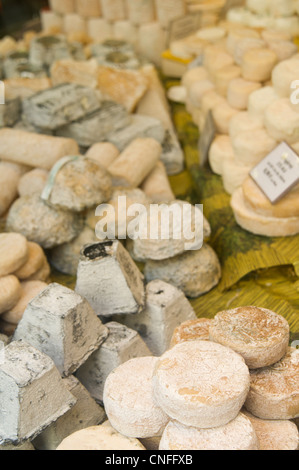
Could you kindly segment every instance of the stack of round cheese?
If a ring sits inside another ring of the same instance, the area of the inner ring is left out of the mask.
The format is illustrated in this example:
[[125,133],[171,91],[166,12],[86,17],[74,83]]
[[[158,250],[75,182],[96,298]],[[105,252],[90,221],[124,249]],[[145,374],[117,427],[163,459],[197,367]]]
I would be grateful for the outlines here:
[[50,268],[45,255],[42,249],[38,244],[30,242],[23,236],[17,233],[2,233],[0,237],[0,314],[1,330],[3,333],[7,332],[10,336],[21,319],[28,303],[46,287],[50,274]]
[[203,319],[182,324],[174,333],[170,349],[159,358],[144,358],[134,359],[115,369],[106,380],[104,395],[104,405],[109,421],[117,431],[130,438],[145,439],[161,436],[159,450],[296,450],[299,443],[299,435],[296,425],[290,421],[299,415],[298,375],[299,371],[299,351],[289,349],[289,326],[286,320],[272,311],[255,307],[243,307],[237,309],[218,313],[213,320]]
[[271,28],[276,31],[290,33],[294,36],[299,35],[299,23],[298,12],[299,14],[298,2],[295,0],[247,0],[245,6],[232,8],[227,12],[227,20],[252,27],[261,28]]
[[290,88],[299,72],[299,64],[296,47],[288,34],[266,30],[259,32],[255,29],[238,27],[232,28],[230,24],[222,23],[222,27],[225,32],[225,41],[207,42],[203,52],[203,65],[188,70],[182,79],[182,85],[185,89],[187,109],[202,133],[208,113],[211,112],[215,123],[216,137],[210,149],[209,159],[212,170],[223,177],[224,189],[230,194],[242,186],[251,169],[272,151],[282,140],[295,145],[299,142],[299,120],[298,106],[290,102],[291,92],[297,102],[297,91]]
[[238,188],[234,193],[231,200],[231,205],[234,212],[237,223],[246,230],[255,234],[272,237],[279,237],[292,236],[299,233],[299,184],[295,187],[282,199],[277,204],[272,204],[262,191],[249,176],[244,182],[241,188]]

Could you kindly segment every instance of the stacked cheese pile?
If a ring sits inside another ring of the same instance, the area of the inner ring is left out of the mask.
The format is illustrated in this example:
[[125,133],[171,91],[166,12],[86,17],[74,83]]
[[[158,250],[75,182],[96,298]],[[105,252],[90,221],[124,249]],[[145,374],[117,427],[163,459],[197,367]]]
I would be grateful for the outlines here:
[[51,11],[41,11],[43,29],[49,32],[63,32],[74,37],[85,35],[95,41],[99,42],[109,39],[122,39],[132,43],[146,56],[159,62],[161,53],[165,47],[169,28],[172,21],[185,15],[187,11],[185,0],[164,0],[163,2],[155,0],[50,0]]
[[50,272],[50,268],[45,255],[41,247],[37,244],[32,242],[28,242],[26,238],[18,233],[5,233],[0,235],[0,256],[1,260],[0,271],[0,323],[2,333],[7,333],[12,334],[23,314],[29,302],[42,290],[46,287],[49,279]]
[[299,35],[299,20],[298,16],[299,10],[299,5],[297,0],[246,0],[246,6],[233,8],[228,11],[227,18],[230,21],[245,25],[246,26],[260,28],[269,28],[290,33],[294,36]]
[[114,370],[107,378],[104,390],[104,402],[105,410],[112,426],[124,436],[160,441],[159,450],[298,450],[299,436],[296,425],[292,422],[299,414],[298,380],[299,376],[299,351],[289,347],[289,326],[284,318],[271,311],[255,307],[243,307],[218,313],[212,321],[197,320],[184,324],[175,331],[171,349],[158,358],[140,358],[129,361]]
[[[244,182],[250,170],[278,145],[280,141],[285,140],[291,144],[296,144],[297,140],[294,128],[298,114],[296,108],[292,109],[290,99],[292,82],[296,79],[298,67],[297,50],[289,35],[266,30],[260,33],[252,29],[236,28],[227,33],[226,41],[205,47],[203,51],[203,66],[192,68],[184,75],[182,82],[187,94],[187,108],[192,115],[194,121],[203,132],[208,113],[211,111],[216,127],[216,137],[210,149],[209,159],[213,171],[222,176],[226,191],[231,194]],[[281,121],[281,112],[285,113],[285,118]]]

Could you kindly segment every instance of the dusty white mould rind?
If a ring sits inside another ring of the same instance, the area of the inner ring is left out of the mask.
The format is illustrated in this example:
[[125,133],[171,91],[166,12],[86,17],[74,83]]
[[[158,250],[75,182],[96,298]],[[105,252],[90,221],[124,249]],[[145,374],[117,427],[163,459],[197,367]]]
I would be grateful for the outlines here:
[[87,148],[99,142],[108,140],[110,134],[131,124],[131,117],[123,106],[117,103],[110,101],[103,101],[96,110],[84,116],[84,117],[59,128],[56,132],[57,135],[68,138],[75,139],[82,148]]
[[100,102],[95,91],[90,88],[71,83],[65,83],[40,92],[24,100],[23,105],[23,112],[27,120],[36,127],[54,130],[71,122],[77,120],[94,111],[100,107]]
[[249,371],[242,357],[230,349],[209,341],[192,341],[179,344],[160,357],[157,363],[153,376],[153,388],[156,403],[167,413],[169,417],[185,425],[204,429],[214,427],[223,426],[237,417],[246,399],[250,385],[250,378]]
[[29,303],[14,335],[14,340],[24,340],[52,358],[61,375],[68,376],[75,372],[102,343],[108,335],[108,330],[97,317],[87,301],[78,294],[63,286],[53,282]]
[[95,162],[83,157],[78,157],[78,159],[70,161],[62,167],[56,175],[48,201],[50,205],[58,209],[67,210],[73,212],[81,212],[85,210],[108,201],[111,195],[112,182],[111,178],[105,169]]
[[132,359],[121,365],[112,372],[108,377],[105,383],[104,392],[104,405],[109,420],[111,424],[118,432],[129,437],[142,438],[161,436],[169,420],[168,416],[164,412],[157,404],[154,398],[152,384],[152,376],[158,360],[156,357],[144,357]]
[[171,339],[170,347],[174,347],[178,344],[189,341],[200,340],[209,341],[209,331],[212,321],[211,319],[205,318],[198,318],[195,320],[190,320],[184,322],[175,329],[173,335]]
[[80,215],[67,211],[52,208],[41,199],[37,193],[32,195],[21,197],[13,204],[8,214],[6,225],[7,230],[15,232],[21,233],[29,240],[37,243],[47,250],[54,247],[71,241],[78,236],[83,228],[83,219]]
[[82,365],[76,373],[76,376],[87,389],[96,401],[102,403],[103,399],[104,384],[108,376],[115,368],[133,358],[150,356],[151,352],[137,332],[132,330],[124,325],[116,322],[111,322],[104,325],[109,329],[109,336],[98,350],[92,354],[90,358]]
[[30,46],[29,57],[30,63],[35,66],[42,67],[49,67],[57,60],[71,58],[71,55],[66,38],[61,35],[56,35],[52,36],[48,35],[50,36],[37,37],[32,40]]
[[271,366],[251,371],[251,381],[250,390],[245,403],[245,408],[255,416],[262,419],[279,420],[294,419],[299,417],[299,393],[298,389],[299,377],[299,350],[290,347],[287,353],[282,360]]
[[257,369],[272,365],[281,360],[286,355],[289,345],[290,329],[287,320],[281,316],[269,310],[252,306],[248,306],[226,311],[220,312],[216,315],[210,328],[210,340],[232,349],[243,357],[246,363],[250,369]]
[[183,424],[173,421],[168,424],[164,432],[160,443],[159,450],[203,450],[248,450],[260,450],[259,443],[255,430],[249,419],[244,414],[239,414],[235,419],[223,426],[210,429],[200,429],[193,427],[184,426]]
[[144,277],[126,250],[119,241],[106,241],[101,243],[87,245],[82,249],[77,273],[76,292],[86,298],[95,311],[98,316],[107,317],[118,314],[136,314],[143,310],[145,299]]
[[64,384],[77,400],[77,402],[73,408],[51,425],[35,438],[33,443],[35,448],[38,450],[55,450],[66,437],[82,429],[101,424],[106,420],[106,415],[103,408],[97,405],[83,385],[73,376],[71,376],[63,380]]
[[165,130],[162,124],[159,120],[146,116],[136,115],[132,115],[132,122],[127,126],[108,135],[108,140],[116,146],[121,152],[134,140],[138,138],[152,138],[156,140],[161,144],[163,143],[165,135]]
[[145,306],[142,312],[134,317],[124,316],[117,317],[118,321],[137,331],[144,340],[153,354],[159,356],[165,352],[170,346],[172,335],[176,327],[186,320],[196,320],[196,315],[191,305],[185,296],[182,291],[171,285],[159,280],[156,280],[149,283],[146,287],[146,301]]
[[51,359],[31,345],[21,341],[12,341],[5,349],[4,361],[0,366],[0,386],[1,392],[0,415],[0,444],[12,444],[16,445],[28,440],[31,440],[70,409],[77,401],[65,386],[56,367]]
[[146,281],[149,282],[158,279],[162,280],[182,290],[188,298],[195,298],[208,292],[218,285],[221,277],[221,268],[219,260],[213,249],[205,243],[200,250],[187,252],[175,257],[165,260],[159,261],[147,260],[145,267],[144,273]]
[[133,247],[132,251],[133,257],[139,260],[153,260],[157,261],[166,260],[182,254],[186,251],[193,251],[201,249],[203,242],[211,235],[211,229],[209,223],[199,208],[183,201],[176,200],[168,204],[162,204],[157,207],[160,218],[157,213],[152,211],[152,206],[142,213],[139,219],[139,225],[142,235],[133,241]]

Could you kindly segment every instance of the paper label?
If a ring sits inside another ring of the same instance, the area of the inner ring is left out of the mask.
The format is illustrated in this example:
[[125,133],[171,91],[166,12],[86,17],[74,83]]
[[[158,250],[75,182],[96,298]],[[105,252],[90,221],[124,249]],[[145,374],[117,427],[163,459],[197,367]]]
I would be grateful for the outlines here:
[[199,142],[200,167],[207,166],[209,159],[209,154],[210,148],[216,136],[216,128],[213,116],[210,110],[207,115],[205,125],[200,137]]
[[168,46],[173,42],[183,39],[194,34],[198,31],[200,27],[200,23],[201,15],[199,14],[190,14],[175,20],[171,22],[170,27],[168,42]]
[[287,144],[284,142],[277,147],[251,171],[250,175],[273,205],[274,204],[283,198],[299,181],[299,157],[295,151]]

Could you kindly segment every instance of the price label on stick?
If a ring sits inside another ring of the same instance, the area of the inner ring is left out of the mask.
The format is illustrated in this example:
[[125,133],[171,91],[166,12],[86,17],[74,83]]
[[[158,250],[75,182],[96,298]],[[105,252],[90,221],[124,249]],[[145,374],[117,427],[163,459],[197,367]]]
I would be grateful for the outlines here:
[[299,157],[295,151],[287,144],[284,142],[278,146],[249,173],[251,177],[260,188],[273,205],[284,197],[295,185],[299,183]]

